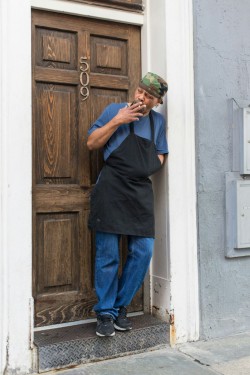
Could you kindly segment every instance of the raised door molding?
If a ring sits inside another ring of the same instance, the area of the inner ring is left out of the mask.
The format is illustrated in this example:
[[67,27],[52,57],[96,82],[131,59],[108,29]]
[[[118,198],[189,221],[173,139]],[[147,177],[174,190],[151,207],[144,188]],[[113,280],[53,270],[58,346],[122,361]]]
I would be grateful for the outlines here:
[[95,5],[120,9],[132,11],[141,12],[144,10],[144,6],[142,2],[142,0],[92,0],[94,1],[88,0],[66,0],[69,1],[84,3],[91,5]]

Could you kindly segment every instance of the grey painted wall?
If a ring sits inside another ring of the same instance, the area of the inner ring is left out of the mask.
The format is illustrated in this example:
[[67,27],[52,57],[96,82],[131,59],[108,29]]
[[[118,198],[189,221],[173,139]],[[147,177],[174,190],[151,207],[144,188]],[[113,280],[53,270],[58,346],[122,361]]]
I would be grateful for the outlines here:
[[250,0],[194,0],[195,91],[197,174],[199,250],[200,284],[201,330],[201,338],[217,337],[239,332],[250,330],[250,257],[241,257],[229,259],[225,257],[225,172],[232,171],[232,144],[231,133],[232,119],[230,115],[232,103],[229,98],[235,97],[241,105],[250,102]]

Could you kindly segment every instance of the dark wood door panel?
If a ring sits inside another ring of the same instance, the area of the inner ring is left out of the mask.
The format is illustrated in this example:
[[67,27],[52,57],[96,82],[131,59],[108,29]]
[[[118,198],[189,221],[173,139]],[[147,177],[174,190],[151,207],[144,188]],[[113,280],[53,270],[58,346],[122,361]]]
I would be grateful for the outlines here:
[[37,326],[78,320],[81,318],[93,317],[92,307],[96,302],[93,281],[93,253],[89,252],[92,246],[92,235],[88,232],[83,233],[81,229],[87,226],[88,211],[78,211],[80,212],[42,213],[36,214],[36,221],[35,225],[36,229],[36,263],[34,263],[34,270],[36,277],[36,282],[35,287],[36,291],[35,320]]
[[35,42],[37,46],[36,59],[35,64],[42,67],[62,69],[72,70],[76,70],[78,65],[77,58],[77,33],[68,31],[59,31],[55,29],[52,29],[37,27],[35,36],[36,40]]
[[91,189],[87,188],[82,188],[77,185],[54,185],[56,186],[48,185],[45,186],[41,185],[37,185],[33,192],[33,207],[35,211],[40,213],[47,212],[60,212],[67,211],[72,212],[79,211],[79,208],[86,210],[89,210],[89,198]]
[[47,184],[78,183],[77,175],[78,153],[78,95],[76,86],[64,85],[57,85],[38,82],[35,87],[36,93],[36,115],[34,128],[36,141],[36,184]]
[[91,72],[98,73],[116,75],[120,75],[127,76],[128,74],[127,58],[128,52],[128,45],[126,39],[120,40],[116,38],[99,37],[90,35],[91,51]]
[[[94,235],[88,230],[89,197],[103,163],[101,151],[89,153],[86,145],[88,128],[108,104],[128,101],[132,97],[140,76],[140,28],[133,26],[34,10],[32,14],[33,72],[33,294],[35,302],[35,324],[39,326],[83,319],[93,316],[92,308],[96,301],[94,286]],[[130,310],[137,311],[142,309],[143,303],[141,290],[131,305]],[[123,265],[126,258],[126,245],[124,240],[121,245],[121,257]]]
[[[36,236],[36,270],[35,274],[37,275],[35,287],[37,294],[43,294],[51,291],[55,292],[76,291],[80,289],[86,292],[91,286],[93,289],[92,278],[92,258],[90,250],[91,246],[91,235],[89,231],[82,232],[82,229],[87,223],[88,212],[85,210],[72,212],[60,212],[38,213],[35,220]],[[86,272],[90,277],[85,279],[83,276]]]
[[64,212],[62,213],[49,213],[37,214],[36,221],[36,236],[37,242],[36,246],[37,250],[37,267],[36,272],[38,276],[36,286],[37,294],[46,293],[50,291],[57,292],[62,292],[76,290],[78,287],[80,274],[79,269],[79,212],[70,213]]

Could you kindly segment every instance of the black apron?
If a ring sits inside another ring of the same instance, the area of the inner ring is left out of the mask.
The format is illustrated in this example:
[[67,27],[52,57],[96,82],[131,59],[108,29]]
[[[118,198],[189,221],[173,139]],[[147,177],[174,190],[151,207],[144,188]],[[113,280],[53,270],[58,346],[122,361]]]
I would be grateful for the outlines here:
[[149,237],[154,237],[154,200],[151,180],[148,177],[160,169],[161,163],[158,157],[154,141],[154,126],[153,117],[150,111],[149,116],[150,120],[151,136],[151,140],[146,139],[139,136],[134,133],[134,124],[130,123],[130,133],[122,143],[109,155],[101,172],[97,183],[92,191],[89,221],[89,227],[102,232]]

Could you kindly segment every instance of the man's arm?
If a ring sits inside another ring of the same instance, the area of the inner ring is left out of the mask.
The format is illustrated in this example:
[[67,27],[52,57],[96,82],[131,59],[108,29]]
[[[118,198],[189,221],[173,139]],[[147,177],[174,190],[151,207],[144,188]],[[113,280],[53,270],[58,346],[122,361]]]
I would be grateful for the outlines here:
[[89,150],[93,150],[98,149],[104,146],[112,135],[117,129],[121,125],[135,121],[139,119],[143,114],[137,111],[141,108],[141,103],[136,103],[131,106],[122,108],[118,111],[117,115],[113,117],[113,119],[103,126],[93,131],[90,135],[87,142],[87,146]]

